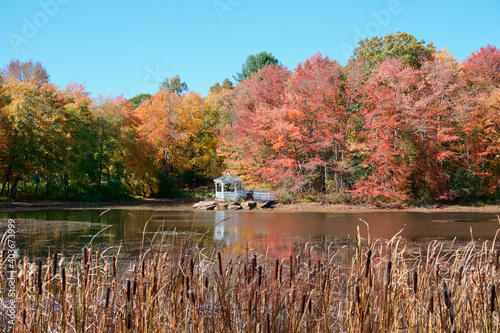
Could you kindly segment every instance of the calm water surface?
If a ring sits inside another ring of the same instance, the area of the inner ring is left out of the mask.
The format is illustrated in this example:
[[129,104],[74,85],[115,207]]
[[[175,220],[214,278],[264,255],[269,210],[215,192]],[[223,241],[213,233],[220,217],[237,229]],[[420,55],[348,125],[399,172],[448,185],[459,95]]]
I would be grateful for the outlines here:
[[86,244],[111,252],[118,252],[127,257],[136,255],[143,240],[145,245],[157,244],[163,236],[165,246],[171,243],[186,241],[186,237],[197,243],[202,237],[204,246],[211,243],[223,244],[226,252],[238,252],[247,247],[284,255],[297,244],[316,241],[329,242],[356,236],[358,226],[362,236],[367,238],[367,227],[363,220],[369,224],[371,238],[389,238],[401,231],[400,235],[406,239],[413,241],[432,239],[447,239],[470,240],[472,232],[475,239],[493,239],[500,225],[495,213],[446,212],[434,213],[404,212],[370,212],[356,213],[300,212],[289,213],[266,211],[215,211],[171,210],[167,211],[147,210],[126,210],[120,209],[108,211],[98,217],[105,210],[83,209],[81,210],[47,210],[0,213],[0,232],[6,229],[7,219],[11,218],[16,221],[17,235],[17,246],[30,256],[43,256],[56,251],[68,254],[79,251]]

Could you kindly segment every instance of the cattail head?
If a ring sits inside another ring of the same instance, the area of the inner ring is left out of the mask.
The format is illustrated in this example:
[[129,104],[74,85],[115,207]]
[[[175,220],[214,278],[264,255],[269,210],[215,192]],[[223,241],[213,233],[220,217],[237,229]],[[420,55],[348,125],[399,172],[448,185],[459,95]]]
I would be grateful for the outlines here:
[[39,294],[42,294],[42,263],[43,262],[39,261],[38,266],[38,281],[37,279],[38,286],[38,290]]
[[299,313],[303,314],[305,310],[307,297],[305,293],[302,298],[301,308],[301,312]]
[[442,286],[442,292],[444,300],[445,305],[447,309],[450,309],[451,305],[450,293],[449,292],[447,287],[446,282],[443,281]]
[[389,286],[391,281],[391,275],[392,265],[392,261],[390,260],[387,262],[385,274],[386,280],[386,286]]
[[220,252],[217,252],[217,257],[218,261],[219,271],[220,276],[223,276],[223,268],[221,254]]
[[116,278],[116,256],[112,256],[112,266],[113,274],[113,278]]
[[136,294],[137,286],[138,281],[136,276],[134,279],[132,291],[133,296],[137,295]]
[[88,259],[88,250],[86,246],[85,247],[84,246],[82,250],[83,252],[83,265],[86,266]]
[[356,284],[355,289],[355,299],[357,304],[360,304],[361,302],[360,293],[360,289],[358,284]]
[[433,313],[433,310],[434,298],[432,293],[431,295],[428,306],[428,313]]
[[57,273],[58,260],[57,256],[57,252],[54,253],[53,268],[53,277],[55,277]]
[[142,266],[141,264],[142,268],[142,277],[146,276],[145,275],[145,259],[143,256],[142,261]]
[[365,278],[368,278],[369,274],[371,261],[372,251],[370,248],[367,254],[366,264],[365,269]]
[[108,308],[109,304],[110,294],[110,289],[108,286],[106,293],[105,307]]
[[418,283],[418,272],[415,270],[413,273],[413,292],[416,296],[417,293]]
[[62,291],[64,292],[66,289],[66,274],[65,267],[62,267],[61,270],[61,275]]
[[262,279],[262,273],[263,269],[262,265],[259,265],[258,268],[258,286],[261,287]]
[[255,254],[252,256],[251,271],[251,276],[254,277],[257,266],[257,258]]
[[275,280],[279,279],[278,278],[279,266],[279,259],[276,259],[275,266]]
[[463,270],[464,268],[462,264],[459,268],[458,277],[458,281],[457,281],[460,286],[461,282],[463,274]]
[[490,312],[493,313],[495,309],[496,293],[495,286],[496,285],[492,284],[489,289],[490,291]]
[[194,274],[194,258],[191,258],[190,261],[190,275],[193,276]]
[[127,280],[127,303],[129,303],[131,299],[131,281],[129,280]]

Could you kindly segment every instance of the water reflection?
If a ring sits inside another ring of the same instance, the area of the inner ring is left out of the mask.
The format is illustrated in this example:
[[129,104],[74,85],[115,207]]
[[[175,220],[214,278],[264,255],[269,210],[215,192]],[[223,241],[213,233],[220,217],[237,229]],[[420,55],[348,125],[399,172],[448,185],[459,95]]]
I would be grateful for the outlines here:
[[436,239],[450,239],[469,240],[471,227],[475,239],[493,239],[500,225],[496,214],[488,213],[426,213],[404,212],[340,213],[283,213],[268,211],[163,211],[141,210],[113,210],[109,211],[86,209],[88,210],[55,210],[1,213],[0,231],[5,230],[8,218],[15,218],[18,229],[18,245],[28,254],[41,256],[54,251],[78,251],[92,240],[93,245],[105,249],[110,247],[119,248],[125,254],[131,256],[136,254],[143,241],[147,245],[155,242],[162,237],[170,241],[175,240],[182,241],[182,237],[191,237],[196,243],[203,237],[203,244],[222,244],[228,253],[239,254],[254,250],[283,258],[293,252],[296,247],[309,242],[313,244],[324,243],[355,237],[359,228],[362,237],[368,237],[368,229],[364,221],[368,222],[371,238],[390,238],[401,230],[400,235],[409,240]]

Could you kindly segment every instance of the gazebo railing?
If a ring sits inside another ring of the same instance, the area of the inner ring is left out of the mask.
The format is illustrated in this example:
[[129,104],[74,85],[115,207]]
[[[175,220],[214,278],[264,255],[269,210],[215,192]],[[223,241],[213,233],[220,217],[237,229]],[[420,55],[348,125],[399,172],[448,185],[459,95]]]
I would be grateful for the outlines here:
[[249,200],[249,193],[253,191],[253,201],[275,201],[275,195],[273,192],[265,191],[255,191],[239,190],[236,192],[231,191],[223,192],[216,192],[216,199],[222,201],[236,201],[241,198],[245,200]]

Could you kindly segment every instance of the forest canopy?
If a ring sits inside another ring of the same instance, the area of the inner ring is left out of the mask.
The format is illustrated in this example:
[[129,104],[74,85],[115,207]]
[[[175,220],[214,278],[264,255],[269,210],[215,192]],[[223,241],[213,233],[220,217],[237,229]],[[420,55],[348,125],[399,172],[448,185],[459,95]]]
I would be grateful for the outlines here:
[[463,201],[498,198],[500,183],[500,50],[489,44],[459,62],[446,48],[439,50],[407,33],[397,33],[361,41],[346,66],[318,52],[289,70],[270,53],[264,52],[249,57],[235,77],[236,84],[227,79],[213,85],[206,97],[191,91],[178,75],[164,79],[155,95],[143,94],[126,100],[123,96],[92,98],[82,84],[72,83],[63,89],[51,83],[47,72],[40,63],[13,61],[0,72],[0,197],[89,198],[110,198],[128,196],[172,195],[174,189],[206,185],[227,170],[245,179],[250,188],[272,189],[283,202],[310,198],[327,202],[376,202],[419,203]]

